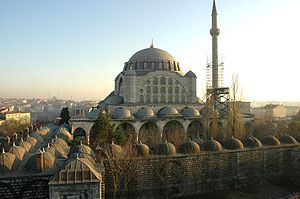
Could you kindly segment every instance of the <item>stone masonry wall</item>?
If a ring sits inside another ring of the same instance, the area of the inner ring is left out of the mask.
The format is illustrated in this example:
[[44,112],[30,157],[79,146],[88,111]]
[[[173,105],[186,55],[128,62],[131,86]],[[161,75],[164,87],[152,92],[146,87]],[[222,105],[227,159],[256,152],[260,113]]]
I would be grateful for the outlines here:
[[[179,155],[170,157],[166,156],[153,156],[146,158],[136,159],[137,163],[137,172],[135,178],[128,187],[128,193],[131,198],[163,198],[168,194],[168,198],[177,197],[183,197],[224,190],[249,186],[269,180],[284,179],[290,178],[293,158],[291,154],[299,146],[297,145],[283,145],[279,146],[255,148],[256,149],[247,149],[231,151],[213,152],[203,152],[198,155]],[[111,183],[111,175],[106,174],[106,197],[110,196],[112,190]],[[299,158],[300,161],[300,152],[298,152]]]
[[44,199],[49,198],[49,189],[48,185],[49,177],[51,176],[21,176],[19,177],[13,177],[1,178],[0,183],[0,198],[3,199],[7,199],[18,198],[27,199],[31,198],[40,199]]

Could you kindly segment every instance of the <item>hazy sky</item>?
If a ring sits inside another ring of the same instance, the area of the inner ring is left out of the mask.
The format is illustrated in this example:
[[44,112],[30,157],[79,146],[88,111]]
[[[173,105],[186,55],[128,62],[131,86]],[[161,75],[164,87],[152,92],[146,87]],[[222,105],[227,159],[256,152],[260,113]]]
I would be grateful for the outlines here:
[[[40,97],[57,96],[59,91],[61,98],[84,99],[102,99],[114,89],[114,79],[123,68],[123,64],[137,51],[149,47],[153,37],[155,47],[166,50],[179,61],[184,72],[191,70],[197,75],[198,97],[204,96],[206,72],[205,72],[207,56],[211,54],[211,38],[209,31],[211,24],[211,0],[153,0],[149,1],[133,0],[112,0],[108,1],[100,0],[53,0],[49,1],[31,0],[0,0],[0,97]],[[220,55],[225,63],[225,85],[230,86],[231,77],[233,73],[239,76],[240,84],[243,88],[244,100],[257,100],[300,101],[300,92],[298,88],[300,69],[299,59],[300,55],[300,0],[216,0],[221,32],[219,39],[219,47]]]

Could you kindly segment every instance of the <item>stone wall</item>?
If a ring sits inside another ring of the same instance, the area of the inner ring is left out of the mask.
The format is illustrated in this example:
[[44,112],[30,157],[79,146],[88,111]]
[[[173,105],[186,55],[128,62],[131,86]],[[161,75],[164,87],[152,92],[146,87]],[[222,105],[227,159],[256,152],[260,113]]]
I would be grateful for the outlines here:
[[24,199],[34,198],[37,199],[44,199],[49,198],[49,190],[48,183],[50,176],[43,176],[39,175],[37,176],[25,176],[13,177],[1,178],[0,183],[0,198],[3,199],[21,198]]
[[[228,190],[258,184],[262,182],[290,178],[294,163],[293,153],[296,158],[296,151],[300,159],[300,154],[299,150],[293,150],[299,145],[282,145],[271,147],[263,147],[252,149],[246,149],[233,151],[211,152],[203,152],[198,155],[179,155],[170,157],[166,156],[152,156],[149,158],[136,159],[137,169],[135,178],[128,187],[130,198],[164,198],[164,195],[168,195],[168,198],[193,196],[205,193],[210,193],[215,191]],[[112,176],[107,171],[106,180],[106,198],[110,196],[112,189],[109,182]]]

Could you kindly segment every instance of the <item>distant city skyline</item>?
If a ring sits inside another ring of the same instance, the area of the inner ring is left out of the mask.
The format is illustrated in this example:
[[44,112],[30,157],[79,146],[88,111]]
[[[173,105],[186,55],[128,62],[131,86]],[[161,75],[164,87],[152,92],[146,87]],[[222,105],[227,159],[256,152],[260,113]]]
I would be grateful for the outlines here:
[[[211,37],[209,33],[211,26],[211,0],[200,1],[196,0],[186,1],[175,0],[142,2],[134,0],[130,1],[76,1],[70,0],[60,1],[56,0],[45,2],[30,0],[26,1],[0,1],[0,97],[8,98],[12,97],[23,98],[46,98],[50,95],[66,99],[81,100],[87,99],[100,100],[113,90],[115,77],[123,68],[123,64],[137,51],[149,47],[153,38],[155,47],[163,49],[170,53],[181,63],[181,67],[184,72],[191,70],[197,75],[198,97],[203,98],[206,84],[206,66],[207,56],[211,54]],[[298,46],[300,46],[300,26],[298,25],[300,1],[294,0],[247,0],[243,1],[233,0],[216,0],[219,22],[220,33],[219,40],[220,55],[225,63],[224,85],[230,86],[232,73],[238,75],[240,84],[244,93],[244,100],[255,101],[300,101],[300,94],[295,86],[298,79]]]

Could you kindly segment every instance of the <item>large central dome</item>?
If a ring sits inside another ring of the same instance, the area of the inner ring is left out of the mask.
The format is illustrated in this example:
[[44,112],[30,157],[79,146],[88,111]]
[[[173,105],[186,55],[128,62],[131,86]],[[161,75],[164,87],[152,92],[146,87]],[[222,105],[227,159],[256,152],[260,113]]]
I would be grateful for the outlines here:
[[128,62],[126,62],[123,71],[133,70],[137,72],[137,74],[143,74],[146,72],[154,71],[159,70],[164,70],[181,73],[181,70],[178,63],[171,54],[161,49],[155,48],[154,48],[152,44],[149,48],[144,49],[137,52],[130,58]]
[[151,47],[139,51],[134,54],[129,60],[129,62],[140,61],[175,61],[175,60],[172,56],[172,55],[165,51],[157,48]]

